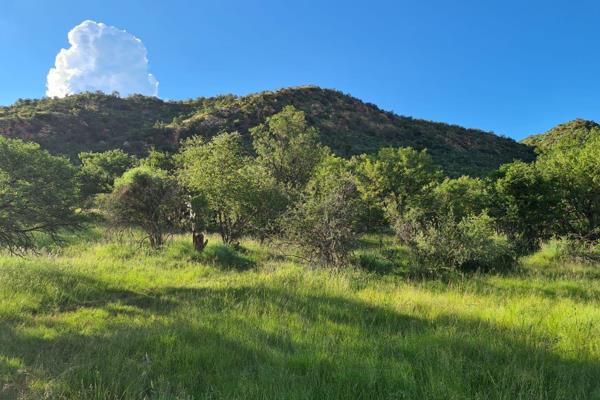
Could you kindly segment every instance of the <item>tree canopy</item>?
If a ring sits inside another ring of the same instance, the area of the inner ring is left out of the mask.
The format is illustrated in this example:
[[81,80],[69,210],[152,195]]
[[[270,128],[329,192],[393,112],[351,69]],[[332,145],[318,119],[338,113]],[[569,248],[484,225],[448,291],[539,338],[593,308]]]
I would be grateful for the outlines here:
[[53,156],[36,144],[0,137],[0,245],[14,252],[18,252],[36,248],[35,234],[46,234],[53,240],[60,240],[60,231],[76,227],[80,219],[77,210],[79,195],[75,169],[66,158]]

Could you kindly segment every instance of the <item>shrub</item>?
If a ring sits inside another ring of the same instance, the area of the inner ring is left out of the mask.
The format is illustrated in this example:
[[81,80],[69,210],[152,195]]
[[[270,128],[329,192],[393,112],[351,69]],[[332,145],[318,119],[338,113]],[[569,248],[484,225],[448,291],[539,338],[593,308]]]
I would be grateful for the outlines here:
[[170,259],[186,261],[191,261],[225,269],[245,270],[253,267],[255,262],[240,251],[231,246],[224,244],[214,244],[208,245],[202,253],[198,253],[189,243],[180,242],[176,242],[167,248],[165,255]]
[[355,179],[347,168],[344,160],[330,155],[319,167],[315,175],[308,184],[301,200],[290,210],[285,214],[282,220],[283,229],[288,239],[294,244],[303,249],[305,254],[310,261],[338,267],[346,264],[349,253],[358,245],[359,223],[364,206],[355,183]]
[[146,167],[137,167],[128,171],[115,181],[113,192],[104,198],[103,204],[114,224],[127,226],[131,225],[138,226],[144,230],[152,248],[162,247],[164,235],[168,229],[177,225],[180,218],[180,212],[183,208],[181,194],[175,179],[169,176],[165,171]]
[[589,242],[587,241],[564,238],[557,241],[558,246],[557,249],[557,254],[560,259],[585,263],[595,263],[600,262],[600,242]]
[[513,250],[505,236],[497,233],[493,219],[486,214],[466,216],[457,223],[453,215],[449,214],[442,217],[434,223],[430,222],[423,229],[418,231],[410,245],[413,252],[415,266],[418,272],[430,275],[435,275],[450,271],[502,271],[514,267],[516,259]]
[[139,161],[140,166],[145,166],[157,169],[160,169],[168,171],[173,171],[175,168],[175,162],[172,155],[169,153],[156,150],[157,149],[152,148],[149,152],[148,157],[144,158]]

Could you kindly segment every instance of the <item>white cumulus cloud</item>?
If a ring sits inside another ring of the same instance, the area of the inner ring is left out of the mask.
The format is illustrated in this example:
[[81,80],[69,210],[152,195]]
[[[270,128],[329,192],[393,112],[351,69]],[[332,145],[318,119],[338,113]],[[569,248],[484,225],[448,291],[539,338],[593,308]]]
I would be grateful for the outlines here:
[[158,92],[158,82],[153,75],[148,72],[147,50],[141,40],[126,31],[105,24],[87,20],[72,29],[68,34],[69,48],[60,50],[56,57],[55,66],[49,70],[47,77],[47,97],[63,97],[70,94],[86,91],[102,91],[106,93],[117,91],[123,96],[134,94],[140,94],[156,96]]

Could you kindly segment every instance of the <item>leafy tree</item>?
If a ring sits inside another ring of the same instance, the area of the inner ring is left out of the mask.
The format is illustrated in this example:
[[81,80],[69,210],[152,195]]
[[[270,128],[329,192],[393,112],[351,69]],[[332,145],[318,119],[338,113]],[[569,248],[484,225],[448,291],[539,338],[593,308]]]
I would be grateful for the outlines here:
[[271,236],[280,233],[279,227],[277,223],[278,218],[286,209],[289,205],[289,197],[265,167],[255,162],[251,162],[246,165],[242,171],[250,190],[246,192],[248,207],[251,216],[248,226],[248,232],[255,235],[262,241]]
[[444,215],[452,214],[457,221],[469,215],[478,215],[490,208],[492,201],[492,196],[486,182],[479,178],[474,178],[466,176],[453,179],[447,178],[435,186],[432,191],[433,207],[437,213]]
[[250,130],[253,140],[253,146],[258,156],[258,162],[270,171],[276,181],[291,189],[299,190],[308,182],[319,163],[327,153],[327,149],[321,146],[319,142],[319,134],[317,129],[309,126],[303,112],[297,110],[292,106],[286,106],[282,111],[267,119],[266,124],[261,124]]
[[383,148],[374,156],[360,156],[357,171],[360,178],[360,189],[366,199],[373,199],[383,207],[393,206],[398,214],[402,215],[413,201],[417,201],[419,197],[431,189],[431,184],[437,181],[440,175],[426,151],[418,151],[412,148]]
[[274,180],[265,168],[257,164],[245,151],[239,133],[222,133],[207,143],[200,137],[191,138],[184,142],[179,159],[179,179],[194,197],[201,197],[206,203],[206,209],[210,218],[216,225],[223,241],[229,244],[235,244],[242,235],[254,231],[268,228],[272,221],[269,215],[276,216],[278,205],[278,191]]
[[79,154],[81,165],[79,172],[79,179],[81,183],[83,197],[90,197],[96,194],[103,193],[108,193],[112,191],[115,179],[121,176],[124,172],[133,167],[137,164],[137,159],[130,155],[119,149],[100,152],[83,152]]
[[[553,193],[558,195],[559,203],[556,221],[556,231],[578,240],[589,241],[595,241],[600,240],[600,135],[589,136],[587,141],[578,146],[562,147],[543,155],[536,164],[538,169],[547,181],[551,182],[553,186]],[[540,193],[537,195],[548,199],[549,193]],[[549,209],[544,204],[541,208]]]
[[114,188],[111,194],[107,195],[104,200],[105,206],[113,222],[119,225],[133,225],[138,226],[144,230],[152,248],[160,248],[164,242],[164,234],[179,223],[181,217],[180,212],[182,208],[182,197],[175,178],[171,177],[165,171],[144,166],[134,168],[127,171],[115,181]]
[[517,246],[519,249],[527,251],[535,248],[542,240],[547,239],[552,235],[557,213],[557,201],[554,183],[542,174],[537,164],[528,164],[521,161],[516,162],[502,166],[499,171],[499,175],[494,184],[495,198],[492,213],[498,220],[501,228]]
[[50,155],[47,151],[40,149],[39,145],[0,137],[0,246],[7,248],[12,252],[24,251],[35,247],[35,233],[48,234],[52,240],[59,240],[59,234],[62,229],[76,227],[80,218],[76,211],[78,199],[78,188],[75,175],[76,171],[67,159]]
[[427,211],[433,207],[431,192],[435,183],[440,179],[440,173],[434,165],[426,151],[417,151],[411,148],[383,148],[375,155],[364,155],[354,159],[355,168],[359,181],[359,189],[368,205],[376,205],[384,214],[389,222],[393,225],[401,241],[407,241],[413,233],[412,222],[421,219]]
[[337,157],[329,156],[323,161],[310,181],[300,201],[286,213],[282,219],[285,234],[290,241],[303,249],[307,255],[309,259],[338,267],[345,263],[350,252],[357,246],[360,230],[361,214],[364,210],[364,205],[357,187],[355,178],[351,173],[345,161]]

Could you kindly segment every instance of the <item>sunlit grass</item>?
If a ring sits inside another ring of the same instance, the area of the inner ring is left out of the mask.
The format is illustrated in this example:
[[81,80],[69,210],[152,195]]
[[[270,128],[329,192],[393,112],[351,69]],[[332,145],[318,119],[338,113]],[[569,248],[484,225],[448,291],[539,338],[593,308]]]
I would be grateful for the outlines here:
[[369,237],[355,259],[357,266],[340,272],[308,267],[282,256],[286,251],[251,240],[243,241],[239,251],[223,246],[213,235],[204,254],[195,254],[187,236],[175,236],[163,251],[151,251],[126,235],[107,234],[102,228],[92,228],[82,236],[69,238],[66,248],[55,248],[23,258],[6,255],[0,257],[0,398],[130,399],[466,399],[600,399],[600,265],[561,265],[556,258],[541,254],[526,259],[521,269],[506,275],[473,275],[442,281],[410,280],[402,272],[407,262],[405,253],[387,238]]

